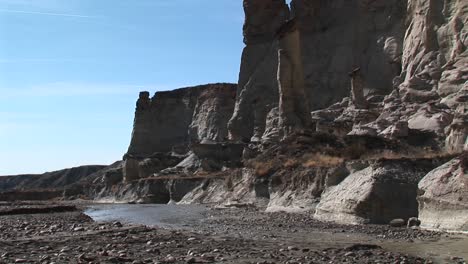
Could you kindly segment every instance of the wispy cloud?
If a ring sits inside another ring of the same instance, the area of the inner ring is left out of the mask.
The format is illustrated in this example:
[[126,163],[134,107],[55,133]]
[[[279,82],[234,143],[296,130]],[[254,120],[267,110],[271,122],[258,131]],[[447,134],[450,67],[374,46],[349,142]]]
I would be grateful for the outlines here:
[[4,9],[0,9],[0,12],[7,13],[13,13],[24,14],[37,15],[56,16],[66,17],[83,18],[98,18],[95,16],[84,15],[76,14],[60,13],[40,12],[30,11],[16,10]]

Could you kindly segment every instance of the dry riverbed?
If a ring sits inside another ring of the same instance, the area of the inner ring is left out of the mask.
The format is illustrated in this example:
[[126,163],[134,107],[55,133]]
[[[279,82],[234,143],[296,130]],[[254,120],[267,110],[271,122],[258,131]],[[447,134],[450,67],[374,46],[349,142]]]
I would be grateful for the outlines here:
[[[323,223],[312,220],[307,214],[261,213],[251,209],[217,209],[207,210],[199,221],[192,222],[183,227],[165,228],[151,227],[121,222],[96,222],[79,210],[41,213],[38,207],[47,207],[47,205],[23,205],[18,207],[35,207],[34,213],[21,212],[0,216],[0,263],[401,263],[433,263],[427,256],[410,255],[394,251],[386,245],[396,242],[416,244],[422,241],[436,241],[445,238],[446,234],[402,228],[392,228],[385,226],[347,226]],[[443,261],[450,263],[465,263],[457,256],[450,256]],[[9,206],[1,206],[0,211],[10,210]]]

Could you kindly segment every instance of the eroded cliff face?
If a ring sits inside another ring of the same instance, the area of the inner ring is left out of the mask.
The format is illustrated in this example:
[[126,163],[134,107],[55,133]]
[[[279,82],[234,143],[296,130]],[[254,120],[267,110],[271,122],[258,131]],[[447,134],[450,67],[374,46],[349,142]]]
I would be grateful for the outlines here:
[[[418,201],[426,201],[425,207],[417,203],[418,183],[420,190],[437,189],[435,178],[439,171],[449,171],[444,167],[436,168],[466,150],[468,125],[466,117],[468,104],[467,43],[467,1],[401,0],[314,0],[293,0],[289,7],[284,0],[244,0],[243,4],[246,17],[243,30],[245,47],[242,54],[238,86],[222,84],[202,86],[158,93],[151,99],[148,92],[141,93],[137,105],[133,135],[123,168],[123,179],[131,184],[119,183],[115,196],[124,199],[164,202],[171,200],[186,203],[249,203],[271,210],[311,210],[318,219],[348,223],[386,223],[393,218],[426,217],[432,227],[440,223],[432,206],[439,197],[420,196]],[[467,217],[456,210],[449,209],[452,216],[440,225],[459,228],[451,219]],[[105,187],[98,197],[112,194],[114,181],[103,179]],[[173,198],[171,187],[174,181],[185,188]],[[457,194],[457,184],[447,184],[444,189]],[[449,205],[466,206],[463,196],[461,201],[448,201]],[[450,170],[451,177],[459,182],[459,172]]]
[[230,135],[232,140],[257,141],[262,138],[269,141],[279,139],[277,132],[283,129],[278,119],[282,112],[278,110],[278,80],[286,78],[278,72],[279,59],[276,55],[280,49],[278,38],[278,31],[283,23],[292,18],[299,22],[300,43],[297,47],[302,59],[301,70],[304,76],[304,84],[296,89],[305,90],[304,103],[312,110],[323,109],[349,95],[350,91],[350,80],[348,73],[359,67],[362,78],[362,88],[365,94],[376,94],[385,95],[394,91],[400,94],[404,102],[421,104],[433,101],[443,102],[452,109],[467,102],[467,43],[466,30],[468,7],[466,1],[388,0],[369,1],[365,0],[342,1],[338,0],[293,0],[289,8],[283,0],[245,1],[244,6],[246,18],[244,26],[244,41],[246,45],[242,56],[238,90],[235,110],[229,126]]
[[468,49],[467,26],[468,18],[468,3],[462,0],[452,1],[430,1],[415,0],[409,1],[407,13],[408,24],[403,49],[401,84],[399,89],[403,89],[406,97],[418,96],[429,97],[439,97],[454,96],[465,86],[468,79]]
[[[467,26],[468,2],[461,0],[293,0],[289,7],[284,0],[245,0],[244,49],[241,61],[238,86],[226,84],[207,85],[158,93],[151,99],[148,92],[141,93],[137,105],[132,140],[120,174],[109,173],[100,184],[105,186],[96,197],[112,196],[125,201],[199,203],[246,204],[269,210],[308,210],[318,219],[346,223],[387,223],[394,218],[421,217],[426,227],[466,228],[466,211],[468,207],[463,186],[466,181],[466,152],[468,148],[468,97]],[[438,212],[447,212],[451,215],[445,218]]]
[[129,181],[147,177],[163,169],[177,165],[189,153],[191,144],[202,142],[219,142],[227,139],[227,123],[233,111],[236,85],[232,84],[211,84],[179,89],[173,91],[157,92],[151,99],[148,92],[141,92],[136,105],[135,117],[132,137],[128,151],[124,157],[125,164],[123,169],[125,181]]
[[227,136],[227,122],[233,111],[236,84],[210,84],[200,86],[178,89],[173,91],[157,92],[151,99],[148,92],[141,92],[136,104],[135,117],[132,136],[127,155],[141,157],[147,157],[158,152],[169,152],[174,151],[181,154],[185,154],[190,143],[194,141],[223,141]]
[[274,107],[278,106],[278,83],[277,79],[278,63],[278,41],[276,36],[277,30],[289,19],[289,9],[284,1],[262,0],[244,0],[245,21],[243,31],[245,47],[242,54],[239,77],[236,101],[234,114],[229,122],[229,132],[231,140],[242,141],[259,141],[264,133],[265,129],[267,115]]
[[349,79],[346,74],[359,66],[365,79],[365,90],[383,94],[392,90],[393,78],[400,74],[402,46],[405,30],[406,0],[380,0],[374,1],[362,0],[344,1],[334,0],[330,1],[322,0],[313,1],[305,0],[292,0],[293,15],[297,16],[301,26],[304,69],[306,80],[306,89],[309,94],[311,109],[317,109],[325,107],[340,100],[349,95]]

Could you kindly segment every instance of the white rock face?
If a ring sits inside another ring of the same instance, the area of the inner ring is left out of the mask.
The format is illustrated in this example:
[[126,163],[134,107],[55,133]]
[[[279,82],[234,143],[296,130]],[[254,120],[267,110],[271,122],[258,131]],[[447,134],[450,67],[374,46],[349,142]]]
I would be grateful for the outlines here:
[[279,28],[289,17],[289,10],[284,0],[264,0],[260,1],[254,0],[244,0],[245,21],[243,31],[245,47],[242,54],[239,77],[236,101],[234,113],[229,122],[229,138],[238,141],[256,141],[260,140],[265,130],[267,116],[271,109],[278,106],[278,83],[276,78],[278,66],[278,42],[276,38],[276,33]]
[[421,181],[418,186],[420,194],[418,198],[419,206],[419,217],[422,227],[427,228],[432,228],[454,230],[460,230],[464,231],[468,230],[468,153],[465,152],[458,158],[452,160],[428,173]]
[[357,224],[372,223],[387,224],[393,219],[400,218],[407,219],[418,215],[416,198],[417,188],[417,182],[425,175],[425,171],[428,164],[412,162],[398,161],[396,162],[388,161],[375,164],[364,169],[354,172],[343,180],[340,184],[325,191],[321,198],[320,202],[317,206],[314,217],[319,220],[326,221],[331,221],[346,224]]
[[[468,20],[468,2],[464,0],[442,0],[438,1],[420,0],[346,0],[292,0],[290,15],[284,0],[277,1],[269,0],[259,1],[247,0],[243,2],[246,12],[246,22],[244,28],[244,40],[247,45],[242,56],[237,102],[229,128],[232,140],[258,140],[266,129],[267,115],[273,108],[278,106],[278,86],[272,78],[278,67],[278,59],[273,56],[279,48],[275,36],[276,30],[289,18],[297,18],[301,40],[299,47],[304,75],[304,89],[311,111],[327,107],[349,95],[351,85],[348,72],[360,67],[363,78],[362,87],[365,93],[387,94],[393,91],[401,102],[423,105],[432,102],[443,102],[453,111],[458,105],[468,104],[468,95],[459,92],[468,87],[468,42],[466,25]],[[437,130],[437,134],[443,134],[443,130],[451,121],[445,116],[428,116],[413,116],[409,125],[411,129],[430,131]],[[416,112],[420,107],[409,106],[408,112],[402,112],[401,119],[394,114],[395,121],[409,121],[412,107]]]
[[407,15],[409,22],[403,45],[402,72],[403,83],[399,87],[406,92],[416,91],[437,92],[437,94],[444,97],[450,94],[458,92],[468,80],[468,72],[467,68],[468,60],[468,39],[466,36],[466,28],[468,16],[468,2],[464,0],[456,0],[452,1],[448,0],[435,1],[417,0],[408,0],[408,6]]
[[189,127],[189,133],[191,142],[198,142],[202,143],[213,142],[221,142],[227,140],[228,135],[227,124],[233,113],[235,100],[235,91],[232,86],[220,85],[218,86],[214,85],[209,89],[203,90],[198,98],[193,115],[192,122]]
[[280,29],[278,59],[279,63],[278,70],[279,96],[279,124],[282,129],[279,137],[284,138],[295,132],[310,128],[312,122],[310,114],[308,99],[304,88],[304,76],[300,43],[300,34],[298,30],[297,20],[291,20]]
[[445,129],[452,121],[453,117],[451,113],[444,112],[438,111],[432,111],[427,108],[422,108],[408,120],[408,127],[411,129],[434,132],[443,134]]

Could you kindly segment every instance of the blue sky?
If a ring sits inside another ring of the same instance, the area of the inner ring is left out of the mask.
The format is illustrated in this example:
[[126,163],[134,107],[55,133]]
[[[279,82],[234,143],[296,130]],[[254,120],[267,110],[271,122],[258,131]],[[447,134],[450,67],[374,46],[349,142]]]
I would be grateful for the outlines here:
[[135,103],[139,91],[146,90],[151,92],[213,82],[237,82],[242,45],[242,26],[243,20],[242,1],[230,0],[0,0],[0,175],[27,173],[37,173],[86,164],[108,164],[121,158],[126,151],[130,139]]

